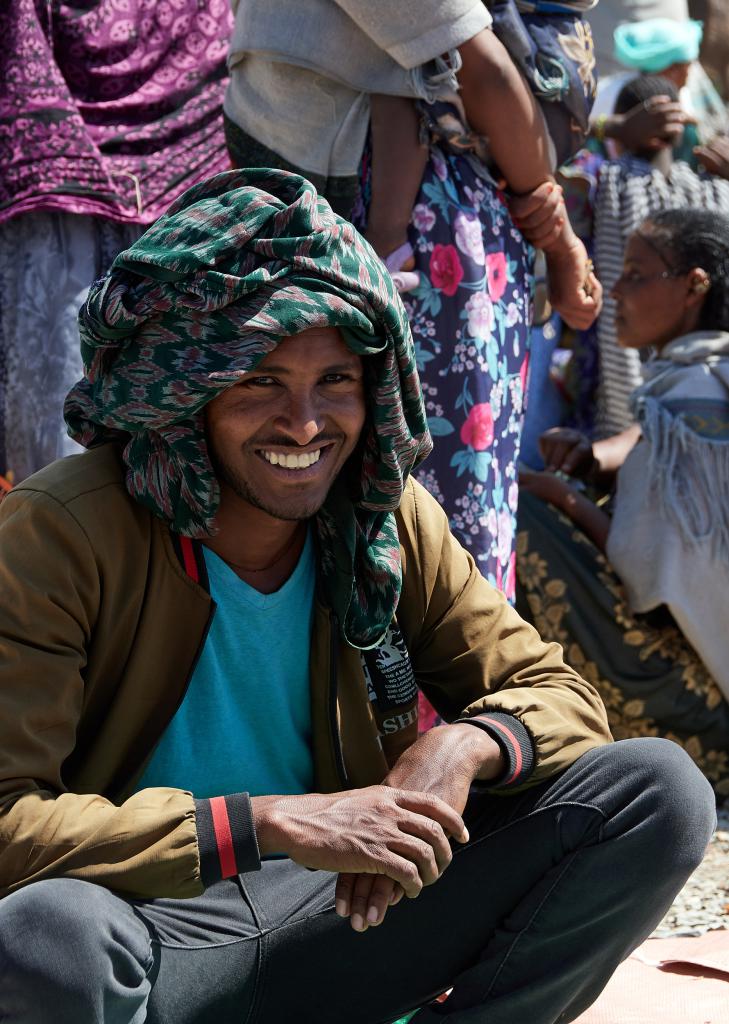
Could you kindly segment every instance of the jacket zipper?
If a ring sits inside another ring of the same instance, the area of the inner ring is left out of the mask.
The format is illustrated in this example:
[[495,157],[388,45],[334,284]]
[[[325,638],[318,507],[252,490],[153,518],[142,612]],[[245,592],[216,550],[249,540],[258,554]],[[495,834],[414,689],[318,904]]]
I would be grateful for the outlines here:
[[336,767],[343,788],[349,788],[349,781],[344,760],[341,742],[341,737],[337,717],[337,695],[338,681],[337,666],[339,639],[338,622],[336,614],[329,612],[330,628],[329,702],[330,733],[332,737]]

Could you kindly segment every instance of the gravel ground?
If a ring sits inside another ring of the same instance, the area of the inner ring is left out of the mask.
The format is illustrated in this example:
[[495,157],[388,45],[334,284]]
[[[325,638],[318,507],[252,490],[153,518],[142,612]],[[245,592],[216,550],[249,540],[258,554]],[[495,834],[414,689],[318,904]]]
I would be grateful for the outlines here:
[[718,828],[702,863],[683,888],[652,937],[661,938],[672,936],[696,936],[714,929],[729,929],[729,809],[725,808],[718,813]]

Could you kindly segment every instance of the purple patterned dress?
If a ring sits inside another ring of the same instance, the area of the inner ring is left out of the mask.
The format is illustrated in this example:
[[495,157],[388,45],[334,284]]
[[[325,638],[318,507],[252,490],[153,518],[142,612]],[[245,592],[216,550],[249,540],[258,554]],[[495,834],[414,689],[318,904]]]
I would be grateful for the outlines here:
[[88,0],[82,4],[43,0],[6,0],[0,4],[0,220],[39,209],[98,215],[122,222],[151,223],[190,185],[229,166],[222,130],[222,102],[227,80],[225,63],[232,20],[227,0]]
[[222,124],[222,103],[227,80],[225,61],[232,21],[228,0],[90,0],[74,3],[57,0],[0,0],[0,369],[0,470],[20,480],[76,447],[68,440],[61,413],[64,395],[81,374],[76,314],[90,282],[190,185],[229,166]]

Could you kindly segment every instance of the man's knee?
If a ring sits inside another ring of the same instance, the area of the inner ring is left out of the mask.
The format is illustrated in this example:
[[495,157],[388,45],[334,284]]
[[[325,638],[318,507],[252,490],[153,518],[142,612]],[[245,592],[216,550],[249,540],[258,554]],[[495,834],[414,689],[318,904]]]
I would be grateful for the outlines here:
[[[620,741],[604,749],[610,761],[608,772],[613,785],[623,791],[625,812],[629,806],[634,811],[629,828],[633,831],[640,831],[658,859],[670,859],[678,870],[692,871],[701,861],[716,824],[716,808],[714,794],[707,780],[683,749],[674,742],[657,737]],[[624,817],[619,810],[617,817]]]
[[100,992],[104,987],[104,978],[112,976],[116,985],[133,991],[143,984],[152,961],[151,944],[146,928],[127,905],[108,891],[94,884],[74,879],[53,879],[34,883],[0,900],[0,979],[11,979],[16,986],[24,980],[49,991],[55,988],[78,995],[84,990]]

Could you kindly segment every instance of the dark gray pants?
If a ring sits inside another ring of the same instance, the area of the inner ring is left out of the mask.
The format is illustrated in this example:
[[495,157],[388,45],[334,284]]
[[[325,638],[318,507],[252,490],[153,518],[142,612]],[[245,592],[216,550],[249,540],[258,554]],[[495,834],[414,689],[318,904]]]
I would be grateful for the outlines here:
[[96,885],[68,878],[34,883],[0,901],[0,1020],[5,1024],[271,1024],[381,1024],[455,986],[447,1003],[423,1010],[415,1020],[422,1024],[446,1017],[455,1024],[552,1024],[573,1019],[595,1000],[619,962],[650,933],[703,855],[716,820],[711,788],[681,749],[668,741],[637,738],[594,750],[557,779],[511,797],[473,796],[465,813],[472,841],[458,849],[444,876],[418,898],[391,909],[382,926],[359,935],[333,913],[334,876],[323,872],[309,872],[287,861],[267,862],[261,872],[219,884],[195,900],[129,902]]

